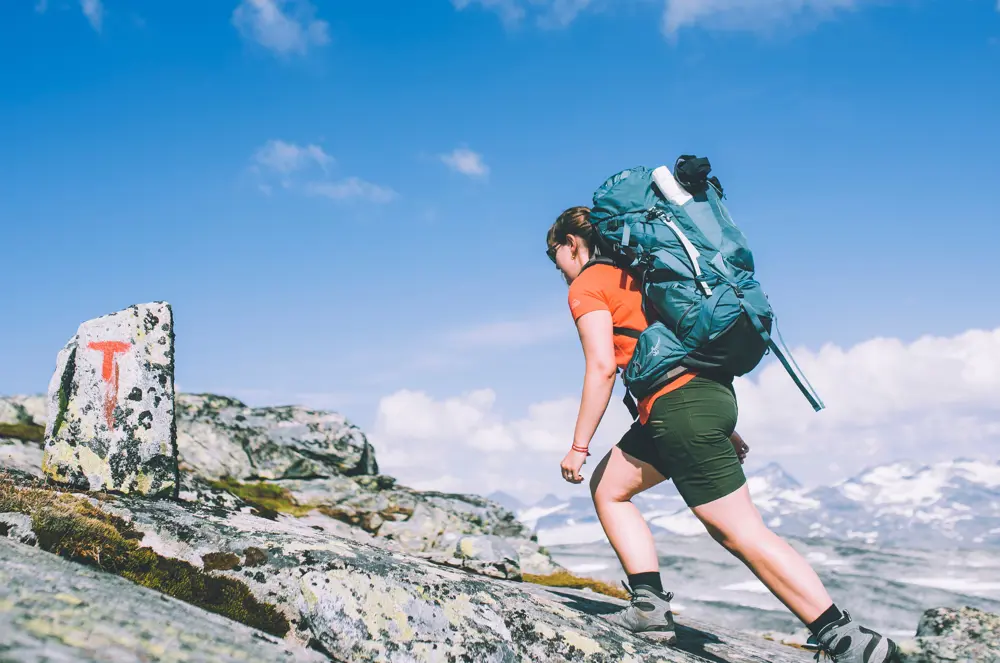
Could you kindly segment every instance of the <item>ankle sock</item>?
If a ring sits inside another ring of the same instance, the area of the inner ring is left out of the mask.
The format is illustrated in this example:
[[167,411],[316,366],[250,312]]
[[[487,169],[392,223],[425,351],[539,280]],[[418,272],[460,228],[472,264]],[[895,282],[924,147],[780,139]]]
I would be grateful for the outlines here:
[[835,604],[831,604],[831,606],[814,621],[808,625],[808,629],[812,632],[813,635],[818,637],[819,632],[824,628],[841,618],[843,615],[841,611]]
[[662,594],[663,590],[661,577],[659,572],[643,572],[645,573],[631,574],[628,575],[628,584],[633,590],[638,585],[645,585],[651,587]]

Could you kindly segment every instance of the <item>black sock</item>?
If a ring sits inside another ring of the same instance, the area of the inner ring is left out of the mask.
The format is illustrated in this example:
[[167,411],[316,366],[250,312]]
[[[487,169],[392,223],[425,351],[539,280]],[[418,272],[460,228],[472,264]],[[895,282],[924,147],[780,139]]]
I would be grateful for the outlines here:
[[820,631],[827,626],[840,619],[843,615],[839,608],[835,604],[831,604],[831,606],[814,621],[808,625],[808,628],[817,638]]
[[645,585],[651,587],[662,594],[663,590],[661,577],[659,572],[643,572],[645,573],[631,574],[628,575],[628,585],[634,590],[637,585]]

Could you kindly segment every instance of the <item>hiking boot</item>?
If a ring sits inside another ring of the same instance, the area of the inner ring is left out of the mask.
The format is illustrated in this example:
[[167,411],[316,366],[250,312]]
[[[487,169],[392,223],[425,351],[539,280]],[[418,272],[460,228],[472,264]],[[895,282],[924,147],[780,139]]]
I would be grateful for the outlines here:
[[818,662],[824,652],[836,663],[895,663],[899,661],[897,645],[890,639],[853,621],[849,613],[845,610],[841,618],[822,629],[813,640],[818,648],[815,658]]
[[673,592],[662,593],[646,585],[637,585],[634,589],[622,582],[630,597],[630,606],[620,611],[602,617],[612,624],[625,628],[635,634],[654,641],[669,644],[676,642],[676,636],[673,618],[669,602],[673,597]]

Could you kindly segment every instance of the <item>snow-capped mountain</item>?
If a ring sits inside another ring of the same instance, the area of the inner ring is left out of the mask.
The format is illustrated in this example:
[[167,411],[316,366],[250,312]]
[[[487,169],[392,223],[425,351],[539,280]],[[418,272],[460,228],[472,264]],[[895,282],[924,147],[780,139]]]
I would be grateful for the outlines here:
[[[850,479],[828,486],[806,489],[774,462],[748,475],[748,487],[765,522],[775,531],[792,536],[861,541],[870,544],[924,548],[951,548],[1000,547],[1000,464],[964,459],[927,465],[903,462],[870,468]],[[518,518],[535,529],[542,545],[596,542],[605,537],[589,496],[560,501],[549,495],[540,503],[517,510]],[[702,535],[705,529],[689,511],[669,481],[632,499],[655,531],[665,530],[676,535]]]

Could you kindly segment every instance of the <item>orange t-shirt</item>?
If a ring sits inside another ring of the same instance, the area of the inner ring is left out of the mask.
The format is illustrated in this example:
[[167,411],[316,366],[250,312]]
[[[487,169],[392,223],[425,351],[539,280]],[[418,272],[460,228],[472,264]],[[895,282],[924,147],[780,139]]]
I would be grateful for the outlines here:
[[[630,275],[615,266],[604,264],[597,264],[589,267],[575,279],[569,288],[568,301],[574,322],[587,313],[599,310],[608,310],[611,314],[613,326],[634,329],[641,332],[649,325],[642,311],[642,296],[638,285]],[[638,401],[639,420],[644,425],[648,419],[651,407],[656,398],[686,384],[695,377],[695,372],[689,371],[676,377],[656,392]],[[616,364],[623,369],[629,363],[638,339],[623,335],[616,334],[613,338]]]

